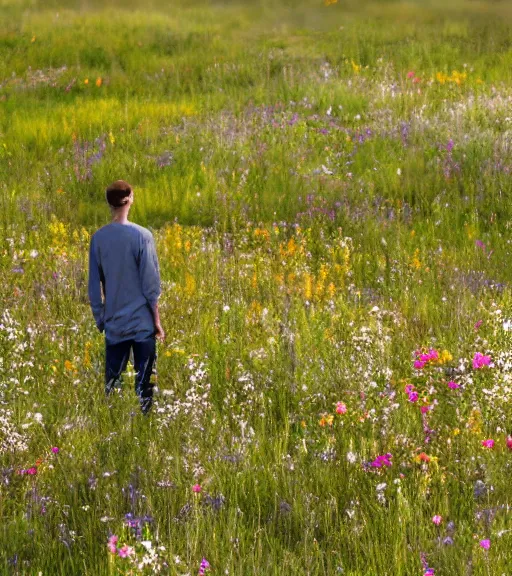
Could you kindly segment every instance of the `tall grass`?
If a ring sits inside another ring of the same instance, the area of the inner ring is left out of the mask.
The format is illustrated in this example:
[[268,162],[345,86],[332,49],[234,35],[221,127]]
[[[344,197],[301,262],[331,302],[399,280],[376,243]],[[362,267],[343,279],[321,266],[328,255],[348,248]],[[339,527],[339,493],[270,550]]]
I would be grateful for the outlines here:
[[[0,358],[0,568],[4,574],[197,574],[205,557],[213,574],[409,575],[416,574],[482,575],[510,573],[510,357],[510,124],[510,7],[500,2],[267,2],[45,2],[2,0],[0,6]],[[118,177],[134,184],[135,200],[130,219],[154,230],[162,276],[161,308],[168,339],[158,349],[158,397],[149,419],[139,414],[130,371],[118,396],[103,397],[103,336],[96,332],[86,296],[89,235],[109,220],[103,190]],[[415,370],[413,361],[432,348],[441,357]],[[473,367],[476,351],[490,356],[491,367]],[[392,454],[390,465],[374,466],[384,454]],[[112,535],[119,537],[112,554],[106,546]]]

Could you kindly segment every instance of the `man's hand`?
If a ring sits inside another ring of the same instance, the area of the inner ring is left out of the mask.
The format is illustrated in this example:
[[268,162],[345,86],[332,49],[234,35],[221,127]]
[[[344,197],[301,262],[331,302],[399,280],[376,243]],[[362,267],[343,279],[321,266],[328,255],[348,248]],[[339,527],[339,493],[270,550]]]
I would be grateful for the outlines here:
[[155,335],[158,340],[163,341],[165,338],[165,333],[160,323],[159,323],[155,325],[155,329],[156,329]]

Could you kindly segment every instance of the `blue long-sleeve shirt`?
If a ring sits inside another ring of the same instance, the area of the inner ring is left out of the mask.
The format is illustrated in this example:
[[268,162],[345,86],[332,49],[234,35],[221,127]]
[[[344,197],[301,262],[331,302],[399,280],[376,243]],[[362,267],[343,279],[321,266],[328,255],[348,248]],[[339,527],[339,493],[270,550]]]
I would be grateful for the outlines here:
[[141,340],[155,334],[155,325],[152,311],[161,292],[159,266],[153,237],[150,231],[143,227],[131,222],[124,224],[112,222],[96,231],[90,239],[88,294],[95,321],[100,332],[104,332],[109,343],[115,343],[130,339]]

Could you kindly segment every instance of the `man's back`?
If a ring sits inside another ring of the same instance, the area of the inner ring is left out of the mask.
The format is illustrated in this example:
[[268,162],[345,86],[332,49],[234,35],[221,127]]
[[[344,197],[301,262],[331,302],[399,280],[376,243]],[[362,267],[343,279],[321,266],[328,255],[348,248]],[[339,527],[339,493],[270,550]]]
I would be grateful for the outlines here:
[[[98,328],[104,328],[107,340],[112,343],[128,340],[141,340],[155,334],[155,325],[152,311],[160,293],[160,282],[159,269],[153,237],[150,231],[143,227],[130,222],[124,224],[112,222],[94,233],[91,239],[89,266],[89,297]],[[103,287],[105,299],[104,304],[101,299],[100,282]]]

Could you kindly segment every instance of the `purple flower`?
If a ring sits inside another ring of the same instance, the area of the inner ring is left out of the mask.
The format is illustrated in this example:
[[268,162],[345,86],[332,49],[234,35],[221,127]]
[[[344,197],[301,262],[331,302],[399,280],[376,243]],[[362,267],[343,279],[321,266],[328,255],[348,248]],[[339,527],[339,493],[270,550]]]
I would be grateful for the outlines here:
[[393,454],[389,453],[385,453],[387,454],[377,456],[375,460],[371,462],[371,466],[373,467],[377,467],[379,468],[383,466],[390,467],[392,464],[391,459]]
[[486,550],[488,550],[489,549],[491,544],[489,539],[483,539],[485,540],[480,540],[479,545],[480,543],[480,547]]
[[483,355],[482,353],[478,352],[476,352],[474,356],[472,365],[474,370],[480,369],[486,366],[491,367],[495,366],[491,362],[491,357],[487,355]]
[[204,575],[206,571],[210,569],[210,565],[206,558],[203,558],[200,565],[199,572],[199,576],[203,576]]

